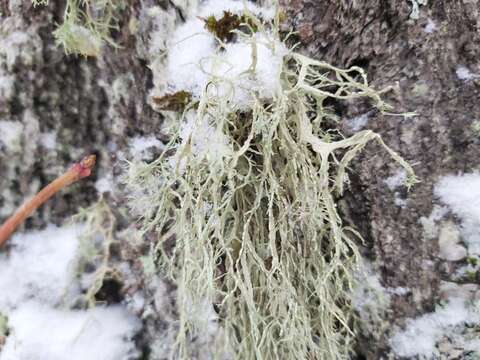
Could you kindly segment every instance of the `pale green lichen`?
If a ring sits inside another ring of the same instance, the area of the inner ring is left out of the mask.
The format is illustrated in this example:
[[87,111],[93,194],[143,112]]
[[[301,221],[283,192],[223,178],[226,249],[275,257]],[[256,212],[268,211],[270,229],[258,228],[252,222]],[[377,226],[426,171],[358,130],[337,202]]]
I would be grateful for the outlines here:
[[409,0],[412,6],[412,9],[410,15],[410,19],[415,20],[419,19],[420,7],[421,6],[423,5],[424,7],[427,3],[427,0]]
[[121,276],[117,270],[110,265],[112,245],[115,241],[114,235],[116,222],[115,217],[105,200],[100,199],[96,204],[84,209],[80,209],[78,214],[74,216],[73,221],[77,223],[81,223],[83,227],[82,235],[80,239],[79,247],[76,265],[78,274],[85,274],[88,263],[95,265],[95,272],[91,275],[88,288],[84,297],[87,307],[94,307],[97,303],[96,295],[100,290],[106,280],[112,280],[121,282]]
[[8,318],[4,315],[1,312],[0,315],[0,348],[1,350],[2,343],[2,339],[6,339],[5,338],[8,334]]
[[[124,1],[104,0],[67,0],[66,2],[63,21],[54,32],[55,39],[58,45],[62,46],[67,54],[77,54],[96,57],[100,55],[102,45],[106,43],[112,46],[117,46],[110,36],[111,31],[117,28],[117,21],[116,14],[125,7]],[[34,5],[48,5],[48,0],[33,0]]]
[[[282,87],[270,101],[260,101],[253,90],[250,111],[235,111],[231,102],[233,94],[219,96],[215,89],[220,88],[225,80],[215,76],[206,88],[195,110],[188,108],[177,118],[170,130],[171,139],[161,157],[151,163],[130,163],[126,181],[132,193],[129,205],[140,214],[144,232],[158,233],[158,243],[152,254],[159,270],[177,284],[178,334],[171,358],[192,358],[194,338],[208,332],[212,319],[201,321],[191,310],[204,308],[205,301],[218,307],[218,323],[225,332],[212,347],[215,357],[228,353],[239,359],[348,359],[353,348],[351,291],[354,281],[352,274],[358,270],[359,256],[355,239],[361,237],[354,229],[344,226],[334,199],[342,194],[349,164],[369,141],[375,140],[406,170],[409,184],[416,182],[413,170],[398,154],[384,144],[379,135],[367,129],[345,139],[337,131],[325,130],[325,120],[331,117],[324,103],[326,99],[346,100],[362,97],[371,99],[381,112],[389,109],[378,93],[369,86],[364,71],[357,67],[344,70],[293,52],[286,56],[281,79]],[[214,152],[199,150],[195,137],[207,125],[212,135],[210,142],[220,134],[225,141]],[[192,134],[182,139],[182,122],[194,116]],[[252,67],[256,68],[255,52],[252,52]]]
[[480,138],[480,121],[477,120],[472,123],[471,128],[474,135],[475,136]]

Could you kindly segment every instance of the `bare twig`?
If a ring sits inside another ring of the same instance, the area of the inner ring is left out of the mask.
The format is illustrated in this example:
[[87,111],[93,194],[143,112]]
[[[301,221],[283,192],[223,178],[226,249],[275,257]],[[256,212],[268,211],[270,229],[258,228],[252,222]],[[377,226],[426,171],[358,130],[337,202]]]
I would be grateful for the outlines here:
[[56,193],[65,187],[81,179],[90,175],[92,169],[95,164],[96,159],[96,155],[90,155],[83,158],[80,162],[76,163],[66,172],[53,181],[44,188],[31,199],[25,202],[0,228],[0,248],[22,222],[28,217],[40,206]]

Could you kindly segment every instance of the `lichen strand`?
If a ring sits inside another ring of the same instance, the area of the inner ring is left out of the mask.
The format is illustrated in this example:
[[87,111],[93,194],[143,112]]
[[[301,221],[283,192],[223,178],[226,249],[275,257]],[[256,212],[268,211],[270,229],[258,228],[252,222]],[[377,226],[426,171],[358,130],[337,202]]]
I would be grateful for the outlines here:
[[[177,283],[179,319],[173,358],[193,358],[195,350],[192,344],[196,338],[207,333],[213,319],[202,321],[191,315],[195,310],[204,308],[205,301],[215,305],[218,312],[217,324],[224,330],[225,336],[217,336],[210,345],[217,356],[233,353],[236,359],[348,359],[353,347],[351,290],[359,256],[355,240],[359,235],[356,231],[343,225],[335,203],[336,196],[342,193],[347,176],[346,169],[356,154],[371,140],[376,140],[406,169],[410,180],[415,179],[411,167],[392,150],[385,145],[377,134],[367,130],[345,139],[339,133],[325,130],[325,119],[329,116],[324,104],[326,99],[346,100],[359,97],[370,98],[381,111],[388,109],[377,92],[369,87],[363,70],[355,67],[345,71],[292,52],[286,55],[281,80],[281,87],[270,101],[257,100],[253,91],[250,111],[235,111],[231,101],[234,94],[219,97],[215,89],[223,81],[217,77],[204,91],[194,115],[192,108],[185,110],[174,123],[170,133],[171,139],[162,156],[149,164],[131,163],[127,182],[132,193],[130,201],[132,208],[140,213],[144,231],[159,233],[158,243],[152,254],[161,272]],[[206,124],[225,139],[219,154],[198,150],[195,140],[195,131]],[[193,131],[186,141],[182,137],[182,121],[191,116],[195,118]]]
[[112,245],[116,242],[114,237],[116,222],[113,213],[104,199],[100,199],[98,202],[85,209],[80,209],[78,214],[73,218],[73,222],[84,224],[84,230],[80,239],[79,248],[76,265],[76,272],[78,275],[87,273],[87,268],[95,268],[94,272],[90,274],[88,284],[83,301],[86,307],[94,307],[97,303],[105,300],[99,295],[105,283],[109,282],[115,282],[120,284],[122,282],[121,275],[118,270],[111,266],[111,251]]
[[[116,14],[125,6],[123,1],[105,0],[66,0],[63,23],[55,30],[54,34],[57,44],[63,47],[67,54],[77,54],[89,57],[96,57],[100,55],[102,44],[107,43],[112,46],[117,46],[110,36],[110,32],[117,27],[117,21]],[[33,0],[34,5],[48,5],[48,0]]]

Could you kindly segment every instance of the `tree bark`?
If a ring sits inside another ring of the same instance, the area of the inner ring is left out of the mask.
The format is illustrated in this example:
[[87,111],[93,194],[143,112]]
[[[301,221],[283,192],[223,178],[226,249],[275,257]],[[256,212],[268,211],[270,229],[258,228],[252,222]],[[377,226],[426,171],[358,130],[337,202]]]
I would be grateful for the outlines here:
[[[476,73],[480,73],[480,4],[476,1],[430,1],[420,8],[419,20],[411,19],[411,3],[403,0],[391,1],[376,0],[344,1],[285,1],[281,3],[287,11],[290,24],[297,30],[302,51],[340,67],[356,65],[365,69],[372,84],[379,89],[393,85],[393,90],[385,94],[388,102],[394,106],[395,112],[416,112],[417,116],[409,118],[386,116],[371,112],[367,127],[380,134],[384,140],[413,165],[421,182],[408,193],[405,188],[389,189],[384,180],[396,173],[395,164],[375,146],[368,146],[362,157],[352,169],[352,184],[342,203],[344,212],[366,240],[364,255],[374,262],[384,287],[410,289],[406,295],[392,296],[390,309],[382,320],[387,326],[375,325],[376,329],[365,326],[359,352],[369,359],[376,359],[389,354],[389,340],[395,325],[403,325],[406,319],[432,310],[439,299],[439,285],[442,280],[449,281],[455,267],[461,265],[444,262],[438,255],[438,231],[432,236],[427,235],[420,219],[429,217],[437,201],[433,194],[433,187],[440,177],[446,174],[478,170],[480,150],[478,136],[472,129],[472,123],[480,118],[480,79],[462,80],[455,73],[461,65]],[[342,118],[347,119],[372,111],[369,104],[355,102],[350,104],[331,104]],[[395,195],[406,202],[406,206],[400,207],[395,204]],[[344,125],[345,134],[350,132],[349,126]],[[438,229],[448,218],[436,224]],[[381,327],[383,332],[375,335]]]
[[[427,235],[421,219],[429,217],[437,201],[433,195],[433,185],[446,173],[469,172],[479,168],[480,142],[472,127],[473,120],[480,120],[480,79],[461,80],[455,72],[461,65],[480,75],[480,3],[476,0],[432,1],[420,8],[419,19],[411,19],[412,3],[406,0],[291,0],[280,0],[287,15],[286,27],[293,27],[302,52],[340,67],[359,66],[365,69],[372,84],[378,89],[393,86],[384,96],[397,112],[417,112],[415,117],[389,116],[373,111],[371,104],[357,101],[347,103],[332,102],[331,106],[343,120],[369,113],[366,127],[379,133],[387,143],[413,165],[421,182],[408,193],[404,188],[390,189],[384,181],[398,170],[378,147],[370,144],[351,170],[351,185],[341,202],[343,215],[365,237],[364,256],[372,261],[384,288],[408,288],[407,294],[392,296],[389,309],[378,323],[362,324],[358,353],[368,359],[379,359],[391,355],[389,340],[395,325],[402,326],[406,319],[432,310],[439,299],[439,281],[448,280],[458,264],[446,262],[438,257],[438,231]],[[65,191],[39,210],[26,224],[27,228],[39,227],[48,222],[58,223],[99,196],[94,185],[96,180],[110,176],[117,185],[123,158],[129,158],[127,142],[136,135],[153,135],[160,140],[162,116],[150,107],[148,94],[155,82],[149,67],[154,61],[149,42],[152,32],[163,32],[164,39],[185,16],[189,5],[177,6],[175,1],[127,0],[120,17],[119,29],[112,32],[113,39],[119,46],[118,50],[105,46],[99,59],[66,56],[61,48],[55,46],[52,32],[62,20],[63,2],[51,1],[47,7],[34,8],[29,1],[0,0],[0,105],[0,124],[19,130],[9,143],[0,143],[0,221],[4,220],[16,207],[85,154],[95,152],[99,158],[97,170],[92,178]],[[108,197],[111,204],[117,207],[125,202],[120,185]],[[347,121],[341,128],[347,135],[353,132]],[[435,224],[438,229],[448,217]]]

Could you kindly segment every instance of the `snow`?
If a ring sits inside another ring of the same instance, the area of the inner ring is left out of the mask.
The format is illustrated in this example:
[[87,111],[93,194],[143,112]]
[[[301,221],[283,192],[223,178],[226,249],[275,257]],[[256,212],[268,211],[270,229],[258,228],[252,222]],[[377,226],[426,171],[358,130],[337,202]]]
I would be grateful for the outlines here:
[[163,149],[164,147],[163,143],[154,136],[150,135],[148,136],[137,136],[133,137],[130,141],[130,149],[132,154],[135,159],[142,159],[149,160],[152,158],[151,149],[156,148]]
[[474,79],[480,77],[480,75],[475,74],[470,71],[467,67],[463,66],[458,66],[456,70],[456,74],[459,79],[465,81]]
[[346,120],[346,125],[348,129],[354,132],[356,132],[362,129],[367,125],[369,120],[370,112],[367,112],[367,113],[354,117],[350,119]]
[[[12,70],[17,58],[20,54],[21,49],[28,43],[30,39],[28,34],[24,32],[18,31],[14,31],[5,38],[0,43],[4,46],[0,46],[4,53],[6,59],[7,69]],[[30,64],[30,61],[26,62],[26,63]],[[21,56],[26,56],[25,54]]]
[[9,252],[0,252],[0,286],[2,293],[0,300],[0,313],[7,318],[10,333],[0,354],[0,360],[62,360],[67,357],[74,360],[80,359],[103,360],[126,359],[135,349],[132,338],[139,329],[139,322],[121,306],[116,306],[83,310],[68,310],[68,303],[77,288],[75,275],[77,254],[82,226],[76,225],[61,227],[50,225],[44,230],[17,234],[9,240],[10,247]]
[[458,331],[466,325],[477,324],[480,322],[480,314],[472,307],[467,305],[463,299],[459,298],[451,298],[445,306],[438,308],[435,312],[426,314],[414,319],[409,319],[404,330],[399,331],[395,333],[391,340],[392,349],[398,356],[412,358],[415,356],[421,356],[430,359],[436,358],[437,354],[436,345],[441,338]]
[[212,126],[209,121],[208,116],[198,120],[195,113],[191,112],[187,115],[185,123],[182,126],[180,132],[180,138],[182,139],[182,143],[185,144],[190,140],[192,152],[198,159],[206,158],[213,161],[220,159],[222,157],[232,153],[233,151],[229,145],[228,138],[217,128]]
[[455,215],[461,220],[461,233],[463,240],[467,245],[469,254],[480,254],[480,173],[470,173],[461,175],[449,175],[441,178],[434,188],[434,192],[437,197],[452,210]]
[[41,133],[40,136],[40,143],[45,149],[50,150],[54,150],[56,146],[56,138],[57,134],[54,132],[47,132],[45,133]]
[[[185,147],[189,144],[189,148],[195,160],[199,161],[206,159],[211,165],[219,162],[222,158],[233,155],[233,150],[228,139],[219,128],[215,126],[214,119],[210,119],[208,115],[201,118],[197,118],[195,111],[190,111],[185,114],[185,118],[180,127],[179,134],[181,141],[180,146]],[[183,151],[178,151],[176,156],[168,159],[170,166],[174,169],[178,167],[181,174],[184,170],[185,164],[184,158],[179,160],[179,156],[183,157]]]
[[429,34],[432,33],[437,30],[437,26],[433,21],[432,19],[428,18],[426,26],[424,27],[424,31]]
[[247,1],[237,0],[224,0],[220,1],[216,0],[209,0],[211,1],[206,1],[200,9],[198,15],[201,17],[207,17],[212,15],[218,18],[222,16],[224,11],[229,11],[235,14],[242,14],[246,10],[250,12],[256,16],[264,20],[272,20],[275,15],[275,7],[259,7],[251,2]]
[[436,223],[444,217],[448,213],[448,209],[445,207],[434,205],[431,213],[428,217],[424,216],[420,217],[419,221],[423,227],[424,236],[428,239],[432,239],[436,237],[439,231],[438,227]]
[[14,235],[9,241],[12,248],[10,254],[0,252],[0,288],[2,292],[0,299],[0,312],[13,308],[20,303],[34,297],[39,301],[46,304],[55,305],[61,300],[65,290],[68,286],[73,273],[72,265],[75,258],[78,245],[78,236],[79,228],[75,227],[58,228],[54,226],[49,226],[45,230],[23,234]]
[[406,207],[408,203],[406,199],[402,198],[400,192],[395,190],[402,186],[405,182],[407,178],[406,170],[401,169],[397,171],[396,170],[395,174],[385,179],[384,182],[390,190],[394,191],[394,203],[397,206],[402,208]]
[[1,71],[0,74],[0,99],[5,102],[9,101],[13,96],[14,92],[14,85],[15,77],[10,75],[3,75]]
[[127,359],[127,355],[135,351],[133,343],[124,340],[132,337],[138,329],[138,323],[132,316],[127,314],[123,308],[118,306],[113,306],[106,308],[96,308],[84,311],[73,311],[52,309],[37,303],[29,302],[21,306],[9,315],[9,326],[13,329],[13,333],[7,339],[5,346],[0,354],[0,360],[63,360],[67,358],[71,360],[116,360]]
[[406,171],[404,169],[400,169],[402,170],[399,170],[393,175],[385,179],[384,181],[390,190],[394,190],[399,187],[403,185],[407,177]]
[[113,177],[110,175],[108,175],[98,179],[95,183],[95,187],[96,189],[100,194],[109,192],[113,192],[114,185],[113,181]]
[[[238,42],[226,44],[223,50],[219,48],[213,35],[205,29],[203,20],[195,16],[177,28],[172,37],[170,44],[166,74],[168,74],[166,93],[170,93],[183,90],[191,93],[195,98],[199,98],[211,79],[216,87],[219,97],[229,97],[232,102],[241,109],[247,108],[252,101],[251,91],[258,92],[258,97],[264,99],[273,97],[280,88],[279,76],[283,63],[283,58],[288,52],[285,46],[271,34],[256,34],[252,36],[239,36]],[[227,9],[235,13],[241,13],[244,8],[244,2],[238,1],[212,2],[205,3],[198,13],[199,17],[207,17],[212,14],[218,17]],[[261,10],[250,3],[245,3],[251,12],[268,16],[268,10]],[[256,66],[252,67],[253,55],[256,51]]]
[[0,120],[0,143],[2,143],[8,148],[15,148],[20,146],[23,129],[24,129],[22,123],[13,121]]
[[354,290],[352,293],[352,304],[354,308],[358,313],[361,320],[361,325],[367,332],[376,331],[380,322],[388,308],[390,307],[391,293],[395,294],[398,291],[393,287],[389,292],[381,283],[379,275],[374,270],[372,264],[371,264],[365,260],[361,262],[360,270],[355,274],[355,283]]

